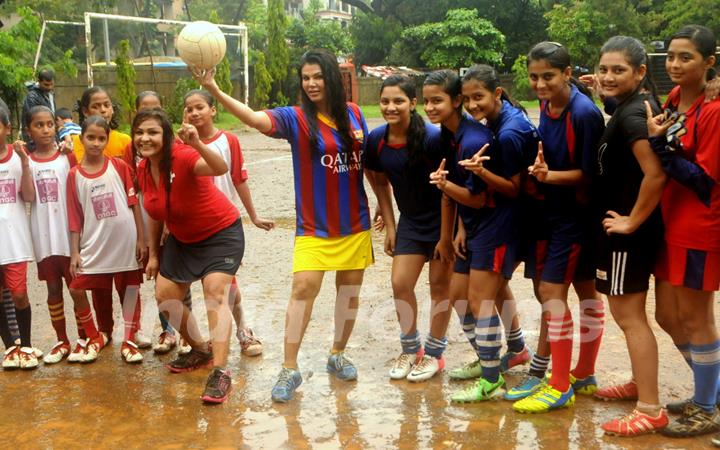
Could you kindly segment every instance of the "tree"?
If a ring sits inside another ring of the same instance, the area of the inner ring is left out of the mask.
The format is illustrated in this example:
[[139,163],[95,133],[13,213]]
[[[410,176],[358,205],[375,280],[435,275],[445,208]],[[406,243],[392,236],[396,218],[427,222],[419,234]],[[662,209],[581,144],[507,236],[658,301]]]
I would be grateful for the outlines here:
[[402,32],[402,25],[392,17],[384,19],[376,15],[359,12],[353,19],[350,28],[350,32],[353,40],[354,48],[354,61],[359,65],[365,64],[374,65],[381,63],[389,56],[392,49],[393,44],[400,39]]
[[512,66],[513,80],[513,85],[514,89],[513,96],[519,99],[527,100],[533,97],[529,79],[527,64],[527,56],[523,55],[519,55]]
[[272,81],[272,79],[266,67],[265,60],[265,55],[263,52],[256,50],[250,50],[251,58],[254,62],[254,71],[253,82],[254,86],[252,104],[256,108],[265,108],[268,104]]
[[657,37],[666,39],[685,25],[692,24],[702,25],[709,28],[714,32],[716,36],[720,36],[720,3],[716,0],[666,0],[661,11],[663,20],[659,27]]
[[267,19],[268,24],[267,63],[267,71],[272,80],[272,86],[271,97],[273,101],[277,103],[282,93],[282,85],[288,74],[288,66],[289,54],[286,40],[287,20],[284,9],[284,0],[268,0]]
[[548,31],[550,38],[567,46],[573,58],[574,64],[588,68],[592,68],[597,63],[601,46],[609,38],[615,35],[627,35],[636,37],[643,41],[652,32],[649,25],[652,16],[643,17],[642,4],[628,0],[617,0],[609,3],[603,0],[573,0],[566,4],[555,4],[551,10],[545,14],[549,22]]
[[[24,7],[19,7],[16,12],[22,19],[8,31],[0,31],[0,95],[11,110],[16,125],[18,124],[19,112],[18,106],[26,93],[26,82],[33,82],[35,78],[32,68],[40,32],[40,21],[31,9]],[[63,73],[72,76],[77,76],[77,69],[72,60],[72,50],[67,50],[57,59],[49,62],[46,66],[55,70],[56,73]]]
[[[350,34],[347,29],[343,29],[338,22],[318,19],[316,14],[321,8],[320,0],[311,0],[308,7],[302,12],[302,19],[293,19],[291,25],[288,30],[287,36],[294,46],[294,53],[302,54],[309,49],[314,48],[324,48],[338,55],[350,54],[352,50],[352,40]],[[291,58],[291,60],[297,60],[297,58]]]
[[502,53],[505,47],[505,37],[488,20],[478,17],[478,10],[460,9],[454,9],[447,12],[445,20],[439,23],[429,23],[409,28],[404,31],[402,35],[404,49],[411,47],[422,49],[420,53],[421,60],[430,68],[455,68],[472,65],[474,63],[500,64],[502,60]]
[[117,83],[117,96],[116,98],[119,102],[125,123],[130,123],[135,111],[135,99],[136,95],[135,86],[136,73],[130,57],[130,45],[128,40],[123,40],[118,43],[117,55],[115,59]]

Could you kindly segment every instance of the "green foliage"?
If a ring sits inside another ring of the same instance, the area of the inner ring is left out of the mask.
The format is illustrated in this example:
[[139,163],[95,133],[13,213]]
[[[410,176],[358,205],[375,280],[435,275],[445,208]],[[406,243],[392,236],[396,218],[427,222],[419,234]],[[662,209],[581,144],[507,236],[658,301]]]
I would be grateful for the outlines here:
[[184,99],[185,94],[189,91],[200,87],[198,83],[191,77],[177,79],[172,97],[165,109],[170,119],[174,123],[180,123],[183,121]]
[[269,102],[272,79],[266,67],[265,60],[265,55],[263,52],[255,50],[250,50],[250,57],[253,69],[253,87],[251,101],[251,105],[257,109],[266,107]]
[[130,57],[130,45],[128,40],[119,41],[115,60],[116,68],[117,91],[116,98],[121,108],[122,118],[125,122],[130,122],[135,112],[135,99],[136,95],[135,86],[136,73]]
[[375,15],[358,12],[351,23],[350,31],[354,44],[354,61],[358,66],[363,64],[374,65],[382,63],[390,54],[394,43],[399,40],[402,33],[402,26],[397,20],[392,17],[385,19]]
[[309,5],[302,14],[302,19],[293,19],[287,32],[287,38],[293,43],[294,49],[294,53],[301,54],[310,49],[315,48],[324,48],[338,55],[346,55],[352,52],[353,47],[351,33],[335,21],[318,19],[316,15],[322,6],[318,0],[311,0]]
[[[31,9],[25,7],[21,7],[16,10],[21,19],[14,27],[7,31],[0,31],[0,96],[8,104],[16,124],[18,119],[18,106],[26,94],[25,82],[34,82],[35,76],[32,69],[41,27],[40,21]],[[73,76],[77,75],[77,69],[71,62],[72,51],[66,51],[56,60],[46,62],[43,67],[51,68],[58,73],[63,73]]]
[[505,47],[505,37],[487,20],[479,17],[477,10],[461,9],[448,10],[444,22],[434,23],[428,23],[406,29],[402,34],[403,49],[416,48],[422,49],[419,57],[429,68],[454,68],[471,65],[475,63],[500,64],[502,60],[502,53]]
[[666,0],[662,9],[662,19],[659,24],[657,37],[665,39],[685,25],[692,24],[696,24],[705,26],[709,28],[715,33],[716,37],[720,35],[720,3],[716,0]]
[[520,100],[530,100],[533,96],[530,84],[527,67],[527,57],[524,55],[520,55],[515,61],[512,66],[514,94],[514,97]]
[[288,49],[285,37],[288,21],[284,11],[284,4],[283,0],[268,0],[267,19],[268,38],[267,67],[269,73],[275,82],[280,82],[286,77],[288,69]]
[[655,16],[642,14],[642,5],[630,0],[616,0],[612,2],[607,2],[603,0],[573,0],[566,3],[556,4],[544,15],[548,20],[548,33],[550,38],[567,46],[573,59],[573,64],[590,68],[594,67],[598,60],[600,47],[607,39],[615,35],[627,35],[636,37],[643,41],[647,41],[648,23]]
[[282,84],[288,75],[289,59],[289,53],[287,43],[285,37],[288,25],[288,20],[285,14],[283,0],[268,0],[267,18],[268,28],[268,33],[267,70],[272,80],[273,87],[271,92],[273,101],[277,103],[282,93]]
[[[231,70],[230,63],[227,57],[227,53],[216,67],[216,72],[215,79],[220,89],[226,93],[232,95],[233,87],[231,79]],[[221,23],[218,14],[216,10],[211,10],[209,17],[209,21],[213,23]]]

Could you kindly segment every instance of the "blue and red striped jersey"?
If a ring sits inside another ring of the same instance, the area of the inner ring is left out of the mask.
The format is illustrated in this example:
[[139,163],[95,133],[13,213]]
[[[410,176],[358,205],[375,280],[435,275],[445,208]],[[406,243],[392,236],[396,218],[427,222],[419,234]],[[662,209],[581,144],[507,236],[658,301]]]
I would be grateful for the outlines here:
[[352,152],[339,152],[342,144],[339,133],[334,123],[322,114],[318,114],[317,121],[318,149],[310,149],[310,128],[305,112],[299,107],[282,107],[265,111],[272,121],[272,129],[265,134],[272,137],[285,139],[290,143],[293,162],[296,216],[296,235],[328,238],[346,236],[370,229],[368,202],[363,183],[362,150],[368,131],[364,118],[358,106],[348,102],[348,114],[354,141]]

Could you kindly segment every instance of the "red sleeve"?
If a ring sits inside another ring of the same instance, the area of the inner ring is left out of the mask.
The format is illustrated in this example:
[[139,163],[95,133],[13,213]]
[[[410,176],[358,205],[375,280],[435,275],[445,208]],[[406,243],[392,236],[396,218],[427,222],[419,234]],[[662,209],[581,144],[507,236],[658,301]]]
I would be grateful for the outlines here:
[[201,157],[199,153],[193,148],[185,144],[179,143],[181,144],[174,144],[173,153],[173,160],[172,167],[176,167],[184,172],[188,172],[188,176],[194,176],[194,169],[197,162]]
[[68,153],[67,156],[70,167],[71,168],[72,168],[79,164],[78,163],[77,159],[74,153]]
[[720,183],[720,100],[716,100],[704,106],[700,114],[700,119],[698,125],[698,138],[700,142],[697,143],[696,157],[697,163],[716,183]]
[[231,160],[230,174],[234,185],[240,184],[246,181],[248,178],[247,172],[244,166],[244,160],[240,144],[238,138],[233,134],[225,132],[225,134],[228,140]]
[[72,232],[81,233],[83,228],[84,220],[83,210],[78,197],[76,181],[76,176],[77,168],[72,168],[69,173],[66,188],[67,206],[67,210],[69,229]]
[[122,160],[128,165],[131,170],[131,174],[134,180],[136,174],[137,168],[133,152],[132,141],[126,147],[123,153]]
[[118,158],[110,158],[111,161],[122,180],[128,200],[128,206],[130,207],[139,204],[135,190],[132,173],[130,167],[122,160]]

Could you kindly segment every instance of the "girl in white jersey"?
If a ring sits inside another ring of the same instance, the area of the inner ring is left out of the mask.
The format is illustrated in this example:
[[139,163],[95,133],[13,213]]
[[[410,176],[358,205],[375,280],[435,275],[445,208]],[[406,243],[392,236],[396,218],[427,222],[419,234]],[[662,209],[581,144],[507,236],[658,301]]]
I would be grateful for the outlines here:
[[[67,215],[66,188],[67,177],[71,167],[77,164],[74,154],[63,154],[55,142],[55,126],[54,115],[50,109],[44,106],[35,106],[28,111],[28,133],[35,144],[35,151],[28,156],[36,192],[31,213],[31,232],[39,279],[46,281],[48,293],[47,301],[52,325],[58,341],[43,359],[46,364],[53,364],[59,362],[71,353],[70,341],[67,335],[64,311],[63,290],[63,277],[68,287],[71,280],[70,269],[70,238]],[[82,328],[78,326],[81,341],[77,345],[69,360],[74,363],[82,359],[85,336]]]
[[[244,167],[242,151],[237,137],[231,133],[215,128],[213,120],[217,113],[214,97],[206,90],[190,90],[184,97],[184,109],[185,121],[195,126],[198,131],[201,140],[211,149],[219,153],[224,159],[230,170],[223,175],[214,177],[214,184],[236,205],[239,199],[245,208],[253,224],[259,228],[270,231],[274,226],[274,222],[258,217],[254,207],[250,190],[247,182],[247,172]],[[233,279],[231,298],[231,310],[237,326],[237,337],[240,343],[243,355],[254,356],[262,354],[262,345],[259,339],[255,337],[252,330],[244,325],[242,309],[240,304],[241,296],[236,284],[236,279]]]
[[[10,125],[8,108],[0,107],[0,235],[13,237],[10,239],[3,239],[3,244],[0,248],[0,291],[3,287],[10,290],[15,308],[20,337],[20,345],[10,346],[5,352],[2,363],[3,369],[32,369],[38,366],[38,361],[31,344],[31,311],[27,291],[27,262],[33,260],[30,232],[24,202],[32,202],[35,196],[35,192],[29,162],[23,143],[19,141],[10,146],[5,143]],[[4,321],[6,317],[0,317]]]
[[96,329],[85,291],[97,289],[110,289],[114,281],[123,306],[123,316],[125,324],[124,342],[121,346],[121,354],[126,363],[142,362],[142,356],[134,342],[135,329],[132,323],[137,295],[142,278],[139,263],[148,252],[130,168],[126,163],[117,158],[107,157],[103,154],[110,132],[109,124],[101,116],[90,116],[83,121],[81,138],[86,151],[82,162],[70,170],[67,183],[68,218],[71,235],[71,258],[70,269],[73,279],[70,285],[70,293],[73,298],[76,313],[89,339],[83,362],[90,362],[97,359],[98,353],[108,343],[108,336]]

